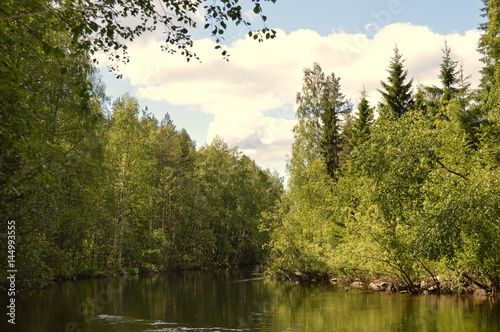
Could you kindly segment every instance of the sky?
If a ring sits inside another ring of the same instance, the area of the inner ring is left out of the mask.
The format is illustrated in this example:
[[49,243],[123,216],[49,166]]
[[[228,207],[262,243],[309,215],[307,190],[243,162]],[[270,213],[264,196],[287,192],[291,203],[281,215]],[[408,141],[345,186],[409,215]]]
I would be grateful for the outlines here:
[[[193,31],[194,47],[202,62],[193,61],[187,62],[181,55],[172,55],[161,51],[161,31],[141,37],[129,45],[130,62],[120,67],[121,80],[108,72],[104,57],[100,62],[103,79],[110,97],[115,99],[126,93],[137,97],[142,107],[147,107],[160,121],[168,111],[177,128],[185,128],[198,147],[208,144],[217,136],[255,160],[262,167],[277,171],[285,177],[286,161],[290,158],[293,139],[292,129],[295,123],[295,99],[302,86],[303,70],[318,62],[326,74],[332,73],[341,78],[341,91],[356,106],[361,90],[365,87],[371,105],[375,105],[380,99],[380,80],[386,80],[388,66],[396,44],[403,56],[409,79],[414,78],[414,84],[439,85],[438,75],[445,40],[451,48],[452,57],[463,64],[464,73],[471,76],[472,85],[478,85],[481,55],[476,50],[480,32],[477,27],[484,22],[480,9],[484,6],[480,0],[309,0],[278,0],[275,4],[263,3],[262,8],[267,17],[266,26],[277,31],[277,38],[259,43],[248,37],[246,27],[229,27],[224,41],[230,55],[229,62],[222,59],[220,51],[214,50],[215,43],[205,31]],[[247,18],[253,22],[255,28],[263,27],[261,21],[248,6]]]

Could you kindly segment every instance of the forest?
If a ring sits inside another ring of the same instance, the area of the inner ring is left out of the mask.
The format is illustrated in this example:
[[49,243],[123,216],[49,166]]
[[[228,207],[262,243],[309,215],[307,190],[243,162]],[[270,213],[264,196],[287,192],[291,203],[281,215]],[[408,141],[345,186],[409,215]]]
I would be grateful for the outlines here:
[[[256,264],[264,259],[262,247],[268,238],[258,228],[262,212],[270,207],[282,192],[282,181],[277,175],[257,166],[255,162],[218,138],[206,146],[197,147],[185,130],[177,128],[168,115],[159,122],[131,96],[124,95],[110,105],[98,76],[93,55],[99,49],[113,53],[124,49],[123,38],[131,40],[143,31],[144,25],[133,31],[113,25],[117,16],[140,10],[154,20],[145,2],[134,3],[118,12],[111,2],[101,7],[78,7],[79,2],[29,1],[2,2],[0,26],[0,90],[0,205],[2,244],[5,254],[1,261],[0,279],[6,284],[9,270],[16,270],[16,285],[19,289],[44,286],[56,280],[91,276],[98,271],[115,274],[248,264]],[[187,36],[173,35],[174,40],[186,42]],[[179,16],[183,15],[190,10],[180,6]],[[122,54],[117,62],[122,63],[127,54]]]
[[[494,294],[500,287],[500,47],[500,0],[485,1],[483,32],[478,48],[484,64],[480,88],[472,88],[467,75],[447,43],[443,45],[438,86],[415,85],[404,66],[405,59],[397,47],[388,62],[388,77],[381,79],[381,102],[372,106],[364,90],[356,107],[341,92],[341,77],[323,71],[319,62],[303,70],[303,85],[297,96],[295,138],[287,168],[290,180],[285,187],[279,175],[263,168],[219,138],[199,148],[184,129],[178,129],[167,114],[163,120],[156,119],[135,98],[125,94],[110,104],[96,70],[95,52],[103,51],[118,64],[127,61],[125,40],[130,41],[159,22],[170,27],[165,48],[166,52],[179,52],[189,60],[197,56],[189,50],[191,36],[168,16],[158,16],[145,2],[122,2],[119,12],[110,1],[98,6],[85,6],[86,1],[43,1],[9,2],[2,5],[0,24],[0,89],[0,194],[1,236],[5,249],[11,224],[15,221],[15,258],[18,288],[42,287],[60,279],[88,277],[99,271],[112,274],[159,272],[166,270],[264,264],[267,276],[304,276],[309,279],[358,278],[363,281],[384,278],[396,281],[411,293],[419,293],[420,280],[429,279],[439,288],[447,281],[447,289],[460,294],[472,286]],[[228,22],[250,24],[242,20],[242,8],[228,0],[206,5],[213,37],[220,42]],[[196,27],[188,16],[204,1],[171,2],[182,24]],[[139,15],[142,21],[133,29],[116,23],[116,16]],[[258,41],[275,37],[273,31],[265,28],[248,32]],[[7,280],[8,258],[0,262],[1,283]],[[254,13],[262,15],[258,0],[254,0]]]
[[490,294],[497,294],[500,284],[500,186],[499,37],[500,1],[487,1],[483,12],[488,21],[480,28],[484,31],[478,46],[484,66],[481,72],[481,85],[477,90],[470,87],[469,78],[447,44],[443,45],[438,86],[414,85],[404,65],[405,58],[396,47],[387,69],[388,77],[380,83],[381,102],[372,107],[363,90],[356,110],[341,92],[340,79],[334,73],[326,74],[318,63],[304,70],[302,90],[297,94],[297,124],[294,129],[295,140],[288,166],[290,178],[289,188],[271,210],[266,211],[262,228],[270,232],[268,270],[272,275],[280,274],[290,280],[326,279],[335,276],[367,283],[376,279],[396,281],[406,292],[419,293],[424,280],[434,292],[466,293],[478,288]]

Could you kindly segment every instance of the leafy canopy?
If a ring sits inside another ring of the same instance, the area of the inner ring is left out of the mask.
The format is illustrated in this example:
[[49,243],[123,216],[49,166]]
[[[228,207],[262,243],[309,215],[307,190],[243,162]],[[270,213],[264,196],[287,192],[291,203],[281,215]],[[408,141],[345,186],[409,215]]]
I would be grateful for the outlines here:
[[[264,25],[267,18],[263,13],[262,3],[267,2],[275,3],[277,0],[252,0],[248,1],[234,0],[142,0],[138,1],[114,0],[95,1],[91,0],[57,0],[51,1],[44,0],[40,1],[15,1],[3,2],[0,14],[0,23],[25,33],[30,42],[44,45],[48,49],[54,49],[62,55],[63,51],[48,41],[38,29],[46,20],[54,20],[54,29],[58,31],[68,31],[74,47],[82,52],[93,54],[99,51],[105,52],[110,60],[128,62],[126,43],[132,41],[144,33],[162,29],[165,35],[165,42],[161,48],[168,53],[180,52],[188,61],[193,58],[200,59],[191,49],[193,45],[192,32],[197,28],[202,16],[205,23],[203,28],[209,31],[217,44],[216,49],[221,49],[222,55],[227,59],[227,51],[222,49],[221,44],[229,24],[247,26],[250,36],[259,41],[274,38],[276,34],[274,30],[269,29]],[[244,13],[249,10],[259,16],[264,24],[262,29],[253,29],[249,20],[244,18]],[[110,69],[117,69],[114,65]]]

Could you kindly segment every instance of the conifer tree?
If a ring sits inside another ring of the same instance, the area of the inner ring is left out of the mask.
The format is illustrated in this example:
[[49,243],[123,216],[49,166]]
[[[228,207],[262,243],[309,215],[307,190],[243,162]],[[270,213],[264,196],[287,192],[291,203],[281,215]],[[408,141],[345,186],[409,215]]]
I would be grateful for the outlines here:
[[388,71],[389,75],[387,78],[388,82],[380,81],[383,89],[378,91],[383,95],[383,100],[380,106],[380,115],[384,117],[395,118],[399,118],[403,117],[404,113],[410,109],[414,102],[412,95],[412,85],[413,79],[406,83],[405,83],[407,76],[407,70],[404,69],[404,62],[398,48],[396,46],[394,50],[394,55],[391,59]]
[[332,73],[326,77],[322,69],[318,63],[315,63],[312,69],[304,69],[304,84],[302,90],[297,96],[297,102],[299,106],[297,111],[297,115],[299,122],[295,128],[296,142],[294,150],[296,155],[300,148],[304,153],[300,159],[307,164],[320,157],[324,160],[327,174],[333,179],[337,178],[336,173],[339,167],[339,153],[342,148],[341,136],[340,115],[348,113],[351,109],[351,105],[340,91],[340,79]]
[[458,62],[451,58],[451,49],[446,42],[443,51],[443,60],[440,67],[440,73],[439,77],[443,86],[442,91],[442,98],[443,102],[449,102],[458,91],[456,84],[459,83],[459,71],[457,68]]
[[480,26],[484,31],[479,42],[479,50],[483,55],[482,62],[485,64],[482,70],[481,87],[481,107],[482,111],[481,124],[483,150],[493,163],[500,164],[500,153],[497,148],[498,140],[500,140],[500,95],[499,91],[500,83],[500,45],[498,39],[500,32],[500,0],[484,0],[485,6],[483,10],[488,22]]
[[[498,36],[500,32],[500,0],[483,0],[486,8],[483,8],[484,16],[488,18],[488,22],[481,25],[481,28],[484,32],[479,41],[479,50],[483,55],[482,62],[485,64],[482,70],[481,87],[488,93],[497,86],[500,78],[500,62],[498,61],[500,58],[500,46],[498,42]],[[494,98],[498,101],[498,98]]]
[[340,78],[336,76],[332,73],[326,77],[322,103],[324,110],[321,117],[323,128],[321,139],[321,152],[324,158],[328,175],[335,180],[338,176],[337,171],[340,166],[339,154],[342,149],[342,145],[340,119],[340,114],[345,114],[350,112],[350,105],[345,99],[344,95],[340,92]]
[[[445,41],[445,45],[442,50],[443,54],[442,62],[440,66],[440,71],[439,78],[441,82],[441,87],[433,86],[427,86],[417,93],[419,96],[415,98],[418,99],[422,94],[426,94],[426,103],[432,113],[438,112],[442,114],[446,113],[446,110],[451,100],[455,98],[460,91],[460,86],[459,88],[460,81],[461,69],[458,69],[458,61],[451,59],[451,49]],[[421,100],[415,102],[421,106]]]
[[373,107],[370,107],[369,103],[366,96],[366,91],[364,88],[361,93],[361,99],[358,105],[358,112],[352,126],[352,134],[351,143],[355,148],[358,147],[368,139],[370,135],[370,126],[372,125],[374,116],[373,113]]

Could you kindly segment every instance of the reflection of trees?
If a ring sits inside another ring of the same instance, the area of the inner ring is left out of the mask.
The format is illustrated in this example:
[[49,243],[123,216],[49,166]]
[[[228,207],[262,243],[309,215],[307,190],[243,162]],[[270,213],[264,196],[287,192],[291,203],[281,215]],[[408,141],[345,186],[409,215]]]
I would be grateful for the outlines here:
[[[37,322],[45,321],[49,324],[64,324],[71,319],[81,328],[88,324],[94,330],[108,327],[112,329],[121,328],[141,330],[156,322],[155,328],[198,328],[245,329],[264,332],[297,330],[306,332],[339,331],[455,331],[459,332],[480,331],[494,331],[499,329],[500,304],[496,301],[466,296],[415,296],[354,290],[347,292],[330,286],[302,285],[264,280],[255,280],[249,271],[235,270],[205,271],[199,270],[170,273],[144,277],[111,278],[104,280],[84,280],[73,283],[66,283],[27,296],[19,301],[19,311],[25,317]],[[111,296],[104,298],[103,291]]]

